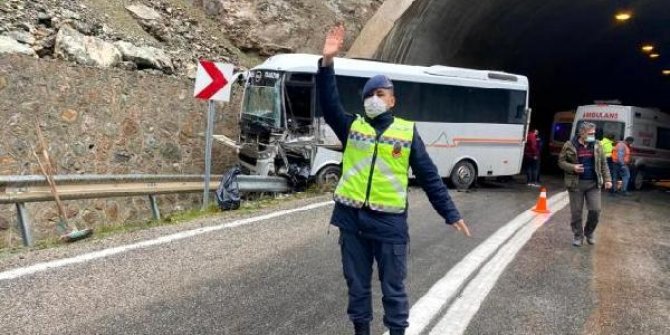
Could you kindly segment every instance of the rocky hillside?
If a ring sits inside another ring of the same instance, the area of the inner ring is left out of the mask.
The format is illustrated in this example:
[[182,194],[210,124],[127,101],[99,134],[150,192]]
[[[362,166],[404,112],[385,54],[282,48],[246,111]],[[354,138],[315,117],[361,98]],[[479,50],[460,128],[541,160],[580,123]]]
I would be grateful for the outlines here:
[[194,4],[202,7],[207,15],[218,18],[231,41],[241,50],[255,52],[263,56],[283,51],[304,52],[319,52],[326,30],[336,22],[345,22],[351,39],[358,32],[381,4],[383,0],[248,0],[239,1],[213,0],[193,0]]
[[18,53],[40,58],[56,58],[87,66],[102,67],[115,67],[173,75],[194,77],[197,59],[203,58],[249,66],[272,54],[288,52],[318,52],[325,30],[337,21],[344,21],[354,36],[383,0],[133,0],[68,0],[5,0],[0,3],[0,55]]
[[[84,173],[113,174],[134,173],[187,174],[201,173],[204,169],[203,142],[205,104],[191,97],[197,59],[201,58],[234,63],[241,67],[253,66],[269,55],[281,52],[319,52],[325,31],[337,21],[345,22],[352,39],[383,0],[377,0],[0,0],[0,118],[6,122],[0,129],[0,175],[41,174],[31,152],[35,142],[36,121],[50,143],[49,150],[59,173],[69,174]],[[66,202],[68,220],[93,227],[149,219],[148,202],[140,196],[115,199]],[[54,237],[57,214],[52,202],[27,204],[35,239]],[[215,133],[235,137],[241,91],[234,91],[232,102],[220,107],[215,122]],[[0,205],[0,249],[20,244],[13,206]],[[199,206],[198,195],[167,195],[157,197],[161,213]],[[214,173],[220,173],[236,160],[234,153],[220,146],[214,146]]]

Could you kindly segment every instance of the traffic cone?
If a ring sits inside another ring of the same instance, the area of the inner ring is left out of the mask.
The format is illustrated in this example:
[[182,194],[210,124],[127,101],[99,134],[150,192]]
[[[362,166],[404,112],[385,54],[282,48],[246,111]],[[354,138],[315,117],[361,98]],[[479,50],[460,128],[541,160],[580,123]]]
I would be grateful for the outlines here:
[[532,211],[539,213],[550,213],[550,211],[547,206],[547,197],[546,188],[542,187],[540,191],[540,195],[538,199],[535,207]]

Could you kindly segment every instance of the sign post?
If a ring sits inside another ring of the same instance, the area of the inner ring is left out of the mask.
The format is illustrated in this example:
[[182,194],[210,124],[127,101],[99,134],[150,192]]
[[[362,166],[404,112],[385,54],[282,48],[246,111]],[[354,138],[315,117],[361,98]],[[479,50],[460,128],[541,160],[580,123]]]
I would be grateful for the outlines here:
[[212,148],[213,126],[215,115],[215,103],[213,100],[209,100],[208,103],[207,124],[206,128],[205,155],[205,162],[203,203],[202,209],[206,210],[208,206],[208,201],[210,189],[209,184],[210,184],[212,153]]
[[233,77],[234,64],[214,63],[209,61],[201,60],[198,65],[195,84],[194,97],[208,101],[207,123],[205,137],[205,163],[204,186],[202,210],[206,210],[208,206],[210,187],[212,156],[211,158],[212,151],[213,131],[216,108],[215,101],[221,101],[228,102],[230,98],[231,87],[230,83]]

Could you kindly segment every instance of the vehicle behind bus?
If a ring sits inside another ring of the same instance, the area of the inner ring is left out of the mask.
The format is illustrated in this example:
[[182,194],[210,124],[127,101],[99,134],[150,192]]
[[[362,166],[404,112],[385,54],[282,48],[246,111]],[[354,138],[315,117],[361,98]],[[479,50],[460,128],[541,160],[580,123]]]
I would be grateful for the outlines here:
[[572,127],[575,116],[575,110],[569,111],[555,112],[552,124],[551,133],[549,144],[549,151],[552,162],[552,166],[555,166],[558,160],[559,154],[565,142],[570,140]]
[[573,135],[577,134],[580,124],[586,121],[593,123],[597,126],[596,137],[600,141],[605,134],[614,134],[614,141],[620,141],[631,135],[634,139],[631,152],[632,162],[632,169],[631,188],[640,189],[646,181],[670,178],[670,115],[664,113],[657,109],[617,105],[599,104],[595,105],[580,106],[577,110],[572,130]]
[[[414,121],[441,176],[452,179],[458,187],[467,188],[479,177],[515,175],[520,171],[526,131],[531,111],[527,108],[528,96],[528,83],[526,77],[497,72],[453,68],[441,66],[422,67],[349,59],[336,59],[335,70],[341,101],[347,113],[363,114],[361,90],[368,78],[382,72],[393,80],[398,103],[394,111],[395,115]],[[250,174],[263,175],[284,175],[294,179],[314,179],[320,184],[332,186],[338,182],[343,147],[332,130],[325,122],[317,100],[315,81],[319,56],[312,55],[291,54],[273,56],[247,74],[240,119],[240,135],[237,141],[228,138],[223,142],[238,149],[240,165]]]

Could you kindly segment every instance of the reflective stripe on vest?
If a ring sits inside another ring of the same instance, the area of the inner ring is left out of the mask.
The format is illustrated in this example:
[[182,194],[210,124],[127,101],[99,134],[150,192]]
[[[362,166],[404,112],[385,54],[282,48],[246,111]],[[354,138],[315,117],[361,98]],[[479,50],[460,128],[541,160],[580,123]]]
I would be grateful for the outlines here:
[[388,128],[378,139],[374,128],[359,116],[351,125],[343,157],[343,173],[334,194],[334,200],[349,207],[360,208],[366,205],[372,210],[391,213],[401,213],[405,211],[407,203],[407,192],[409,164],[409,158],[414,129],[414,123],[395,117],[393,122]]
[[628,164],[630,162],[631,154],[630,149],[626,143],[624,142],[618,142],[617,144],[612,151],[612,161],[615,162],[619,162],[618,152],[621,145],[624,147],[624,164]]

